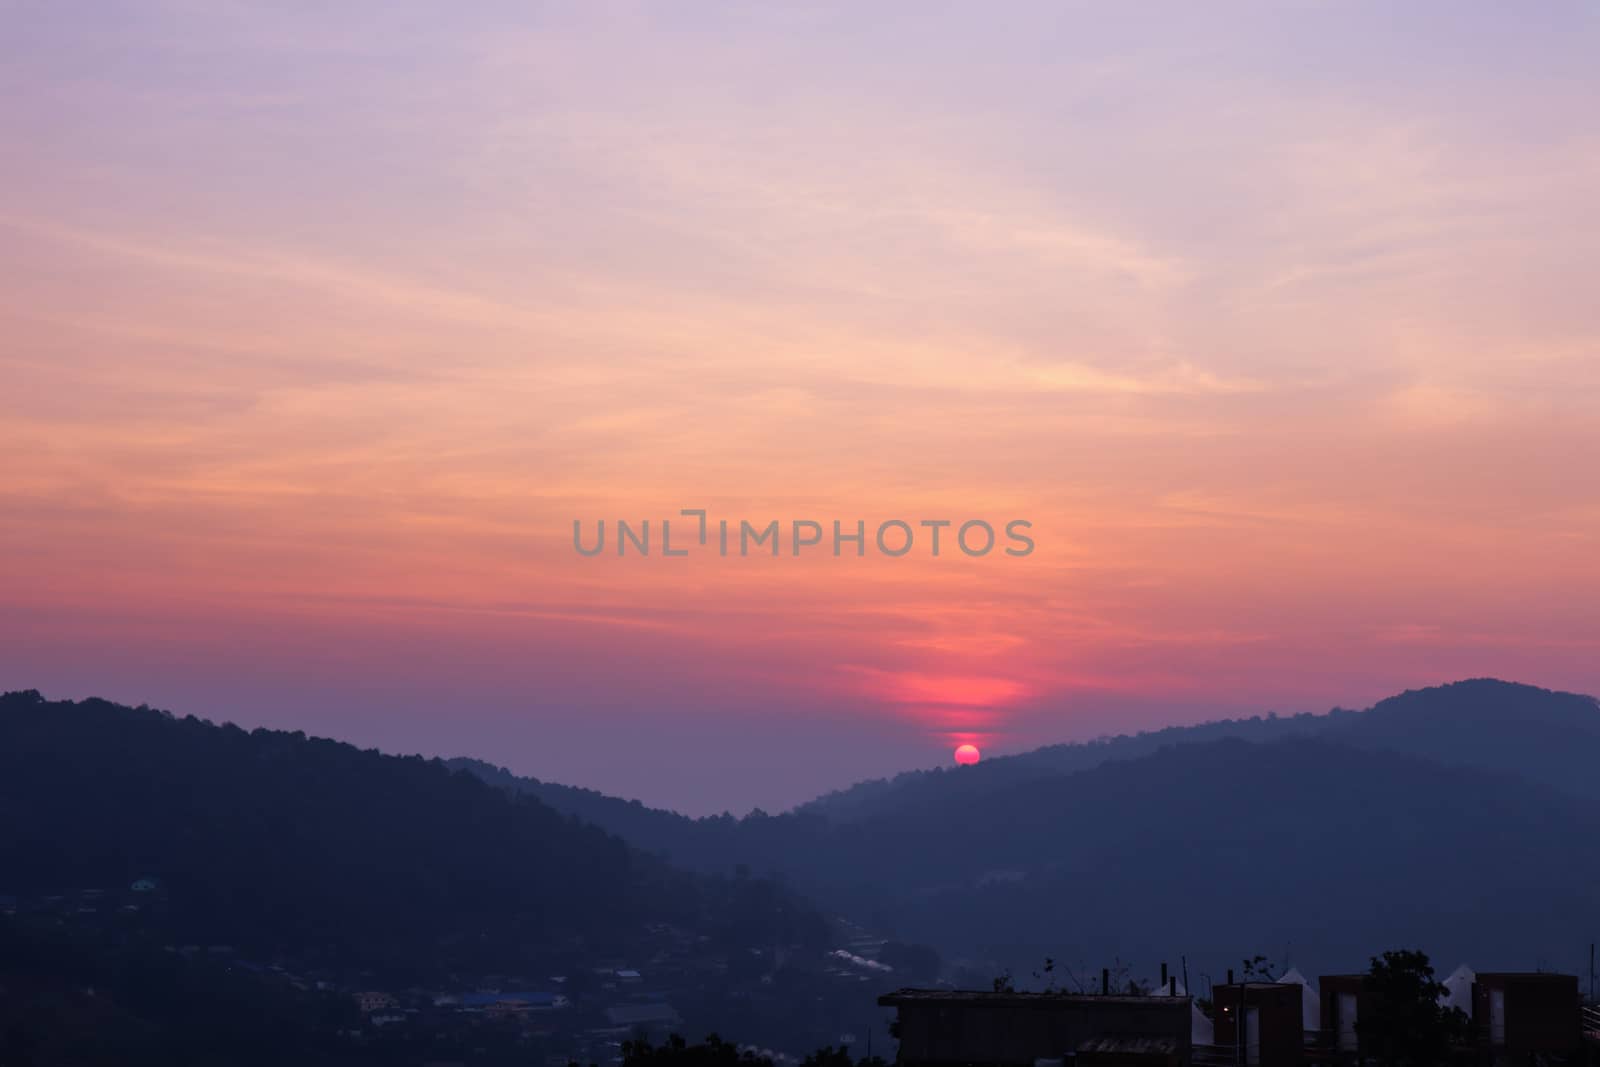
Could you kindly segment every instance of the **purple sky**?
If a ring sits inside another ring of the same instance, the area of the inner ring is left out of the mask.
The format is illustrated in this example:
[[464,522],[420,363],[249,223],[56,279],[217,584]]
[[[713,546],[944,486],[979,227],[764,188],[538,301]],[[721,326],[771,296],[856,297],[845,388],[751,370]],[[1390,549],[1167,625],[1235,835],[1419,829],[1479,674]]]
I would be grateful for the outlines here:
[[[962,741],[991,753],[1217,715],[1362,706],[1404,688],[1481,675],[1600,692],[1600,305],[1596,301],[1600,9],[1589,3],[859,4],[271,5],[162,3],[8,6],[0,54],[0,337],[0,684],[305,730],[397,751],[460,754],[693,812],[782,808],[856,779],[945,762]],[[945,557],[585,559],[571,548],[572,520],[660,520],[696,506],[731,520],[1029,519],[1038,547],[1027,559]]]

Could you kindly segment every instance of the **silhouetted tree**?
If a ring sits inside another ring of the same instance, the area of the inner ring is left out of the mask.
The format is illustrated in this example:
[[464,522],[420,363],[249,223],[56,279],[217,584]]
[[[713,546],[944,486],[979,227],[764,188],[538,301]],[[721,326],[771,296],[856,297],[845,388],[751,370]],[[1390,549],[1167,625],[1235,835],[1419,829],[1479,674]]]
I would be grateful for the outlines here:
[[802,1062],[802,1067],[887,1067],[886,1061],[877,1056],[862,1059],[858,1061],[851,1058],[848,1048],[843,1046],[836,1048],[828,1046],[806,1056]]
[[1278,975],[1278,965],[1262,955],[1258,954],[1250,959],[1242,960],[1242,975],[1244,981],[1276,982]]
[[622,1043],[623,1067],[772,1067],[771,1059],[748,1049],[742,1051],[735,1045],[725,1042],[716,1034],[708,1035],[702,1044],[689,1045],[681,1035],[673,1034],[661,1046],[655,1046],[646,1038]]
[[[748,1048],[743,1049],[722,1040],[717,1034],[709,1035],[701,1044],[689,1045],[681,1035],[674,1034],[662,1045],[656,1046],[646,1039],[624,1042],[622,1046],[623,1067],[772,1067],[772,1059]],[[876,1057],[854,1060],[846,1047],[827,1046],[806,1056],[801,1067],[888,1067],[883,1059]]]
[[1365,1054],[1388,1065],[1420,1067],[1442,1063],[1448,1058],[1451,1042],[1464,1034],[1465,1018],[1458,1010],[1441,1008],[1440,999],[1446,990],[1436,979],[1428,955],[1417,950],[1392,950],[1371,959],[1371,967],[1363,982],[1367,1000],[1355,1025]]

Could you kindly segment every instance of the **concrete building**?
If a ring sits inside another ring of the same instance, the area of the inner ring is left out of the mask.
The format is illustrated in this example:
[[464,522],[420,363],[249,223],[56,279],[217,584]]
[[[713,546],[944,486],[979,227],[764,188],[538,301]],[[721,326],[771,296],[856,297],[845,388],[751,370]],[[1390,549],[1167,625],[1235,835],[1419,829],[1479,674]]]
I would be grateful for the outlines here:
[[[1526,1063],[1539,1056],[1561,1060],[1582,1052],[1581,998],[1576,976],[1547,973],[1483,972],[1475,974],[1463,965],[1445,979],[1441,1006],[1464,1008],[1470,1016],[1477,1045],[1493,1062]],[[1352,1054],[1359,1049],[1357,1026],[1370,997],[1364,990],[1364,975],[1325,976],[1320,980],[1323,1032],[1335,1050]],[[1463,1003],[1465,990],[1469,999]]]
[[1304,1031],[1302,1023],[1302,984],[1275,982],[1247,982],[1234,984],[1219,984],[1213,987],[1214,1045],[1236,1048],[1240,1046],[1240,1016],[1244,1018],[1243,1053],[1238,1061],[1250,1067],[1294,1067],[1300,1063],[1304,1048]]
[[1365,975],[1359,974],[1321,976],[1318,982],[1321,1000],[1321,1028],[1335,1050],[1352,1053],[1358,1050],[1359,1044],[1356,1026],[1366,995],[1364,989]]
[[661,1041],[682,1024],[681,1016],[668,1004],[663,1002],[647,1003],[629,1003],[614,1005],[606,1009],[605,1014],[608,1025],[619,1032],[645,1036],[655,1042]]
[[938,1067],[979,1064],[995,1067],[1033,1067],[1036,1061],[1072,1059],[1077,1063],[1162,1065],[1184,1067],[1191,1062],[1191,999],[1186,996],[1097,996],[1060,994],[903,989],[880,997],[878,1004],[898,1010],[899,1067]]
[[370,1014],[387,1011],[398,1007],[398,1002],[395,997],[388,993],[379,991],[365,991],[352,994],[360,1011],[366,1014]]
[[1530,1062],[1536,1056],[1564,1057],[1582,1052],[1581,997],[1576,976],[1547,973],[1479,973],[1472,987],[1473,1021],[1479,1037],[1494,1057],[1517,1063]]

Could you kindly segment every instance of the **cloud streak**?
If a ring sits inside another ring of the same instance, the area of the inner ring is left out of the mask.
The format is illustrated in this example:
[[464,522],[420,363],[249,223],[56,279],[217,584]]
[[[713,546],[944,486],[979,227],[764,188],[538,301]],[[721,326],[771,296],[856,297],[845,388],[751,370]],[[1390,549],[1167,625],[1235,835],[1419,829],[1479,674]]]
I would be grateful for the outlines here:
[[[520,769],[707,809],[718,735],[749,761],[763,740],[800,746],[752,801],[774,808],[850,778],[935,759],[957,737],[996,750],[1221,710],[1318,709],[1457,674],[1500,674],[1591,691],[1600,584],[1593,500],[1600,498],[1600,322],[1590,290],[1600,149],[1584,102],[1595,94],[1586,15],[1559,7],[1540,26],[1485,4],[1442,21],[1361,3],[1132,16],[1026,3],[986,17],[916,8],[572,9],[535,13],[387,5],[382,17],[195,5],[17,12],[0,61],[32,90],[0,100],[0,137],[14,147],[0,237],[0,672],[18,683],[259,716],[367,741],[455,752],[482,735]],[[754,519],[1030,518],[1040,547],[1029,559],[580,560],[569,546],[572,519],[661,519],[689,506]],[[649,782],[622,781],[606,750],[631,730],[670,756]]]

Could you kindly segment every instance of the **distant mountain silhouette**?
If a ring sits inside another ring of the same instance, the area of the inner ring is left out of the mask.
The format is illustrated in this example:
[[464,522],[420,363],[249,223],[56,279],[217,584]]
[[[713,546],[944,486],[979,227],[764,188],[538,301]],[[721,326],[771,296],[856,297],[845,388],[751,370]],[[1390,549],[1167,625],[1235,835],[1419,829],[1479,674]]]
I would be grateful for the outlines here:
[[148,876],[160,881],[172,939],[203,944],[225,943],[262,959],[281,956],[385,974],[392,981],[432,979],[452,971],[508,973],[642,950],[649,924],[672,923],[743,953],[749,944],[827,944],[827,923],[818,913],[766,883],[690,875],[637,852],[618,838],[529,797],[513,797],[436,760],[389,756],[297,733],[241,729],[98,700],[51,703],[33,691],[0,696],[0,892],[23,896],[86,887],[119,887]]
[[873,929],[939,948],[946,960],[1025,973],[1046,955],[1093,971],[1117,958],[1147,969],[1181,954],[1211,974],[1251,954],[1290,955],[1303,969],[1354,968],[1383,948],[1418,944],[1438,958],[1503,969],[1570,964],[1596,935],[1600,824],[1587,769],[1600,766],[1600,708],[1589,698],[1484,680],[1407,693],[1360,712],[1212,724],[1084,745],[1057,746],[968,768],[907,776],[782,814],[692,819],[584,790],[519,778],[483,763],[392,757],[294,733],[238,729],[100,701],[51,702],[30,691],[0,697],[0,896],[161,879],[171,941],[231,945],[260,959],[286,956],[409,982],[449,973],[510,972],[652,950],[648,930],[666,924],[686,932],[704,955],[750,959],[750,946],[790,945],[819,955],[829,947],[829,922],[782,884]]
[[1600,930],[1591,905],[1600,882],[1600,826],[1592,781],[1600,767],[1600,710],[1593,699],[1488,679],[1404,693],[1369,710],[1206,724],[1086,744],[1055,746],[970,767],[916,773],[835,794],[784,815],[692,820],[584,791],[470,768],[609,828],[644,848],[707,871],[736,864],[780,873],[819,900],[955,955],[1023,968],[1046,954],[1098,968],[1115,956],[1149,966],[1182,953],[1226,966],[1247,952],[1292,953],[1305,967],[1356,967],[1382,948],[1418,943],[1440,958],[1470,957],[1485,966],[1526,967],[1576,957]]
[[1600,798],[1595,783],[1600,752],[1600,715],[1594,698],[1491,679],[1475,679],[1401,693],[1360,712],[1336,708],[1324,715],[1266,716],[1173,727],[1087,742],[1051,745],[1013,756],[991,757],[972,767],[922,770],[858,784],[803,805],[796,812],[841,819],[864,818],[901,808],[914,808],[927,796],[956,790],[973,795],[1017,781],[1085,770],[1108,762],[1151,754],[1166,746],[1229,738],[1260,742],[1315,735],[1357,746],[1410,753],[1454,765],[1515,772],[1582,797]]
[[1591,802],[1600,802],[1600,706],[1594,697],[1546,690],[1487,678],[1410,691],[1384,700],[1364,714],[1327,716],[1321,736],[1329,740],[1372,749],[1409,753],[1450,765],[1513,773]]
[[[1384,947],[1419,943],[1441,958],[1471,958],[1489,967],[1528,968],[1557,959],[1572,966],[1595,931],[1594,893],[1600,882],[1600,816],[1589,806],[1510,775],[1441,766],[1414,757],[1298,738],[1264,743],[1228,740],[1167,748],[1149,756],[995,791],[976,802],[963,796],[843,827],[823,859],[829,868],[851,867],[851,885],[893,886],[893,896],[872,901],[874,913],[894,917],[900,935],[928,940],[949,955],[987,955],[1017,967],[1042,954],[1099,966],[1114,956],[1152,966],[1179,954],[1221,965],[1258,951],[1324,968],[1353,968]],[[802,882],[828,899],[833,887]]]
[[[532,796],[511,794],[433,759],[391,756],[293,732],[251,730],[96,700],[52,702],[31,690],[0,695],[0,1058],[68,1063],[357,1062],[344,1034],[355,989],[545,988],[550,975],[569,976],[562,988],[576,1007],[548,1025],[600,1027],[621,994],[603,976],[634,966],[651,975],[650,996],[669,998],[687,1033],[721,1030],[764,1045],[804,1053],[877,1016],[876,985],[840,962],[835,950],[871,938],[860,927],[842,925],[775,880],[723,865],[726,875],[686,872]],[[938,957],[923,947],[899,945],[899,957],[936,969]],[[529,1048],[506,1046],[499,1062],[527,1062]],[[184,1021],[189,1010],[211,1012],[204,1026]]]
[[740,821],[729,815],[695,819],[672,811],[647,807],[637,800],[625,800],[586,788],[541,781],[535,778],[518,776],[503,768],[479,759],[459,757],[444,761],[452,769],[469,773],[491,785],[535,798],[551,807],[606,829],[617,836],[658,853],[677,854],[693,849],[715,834],[716,828],[731,829]]

